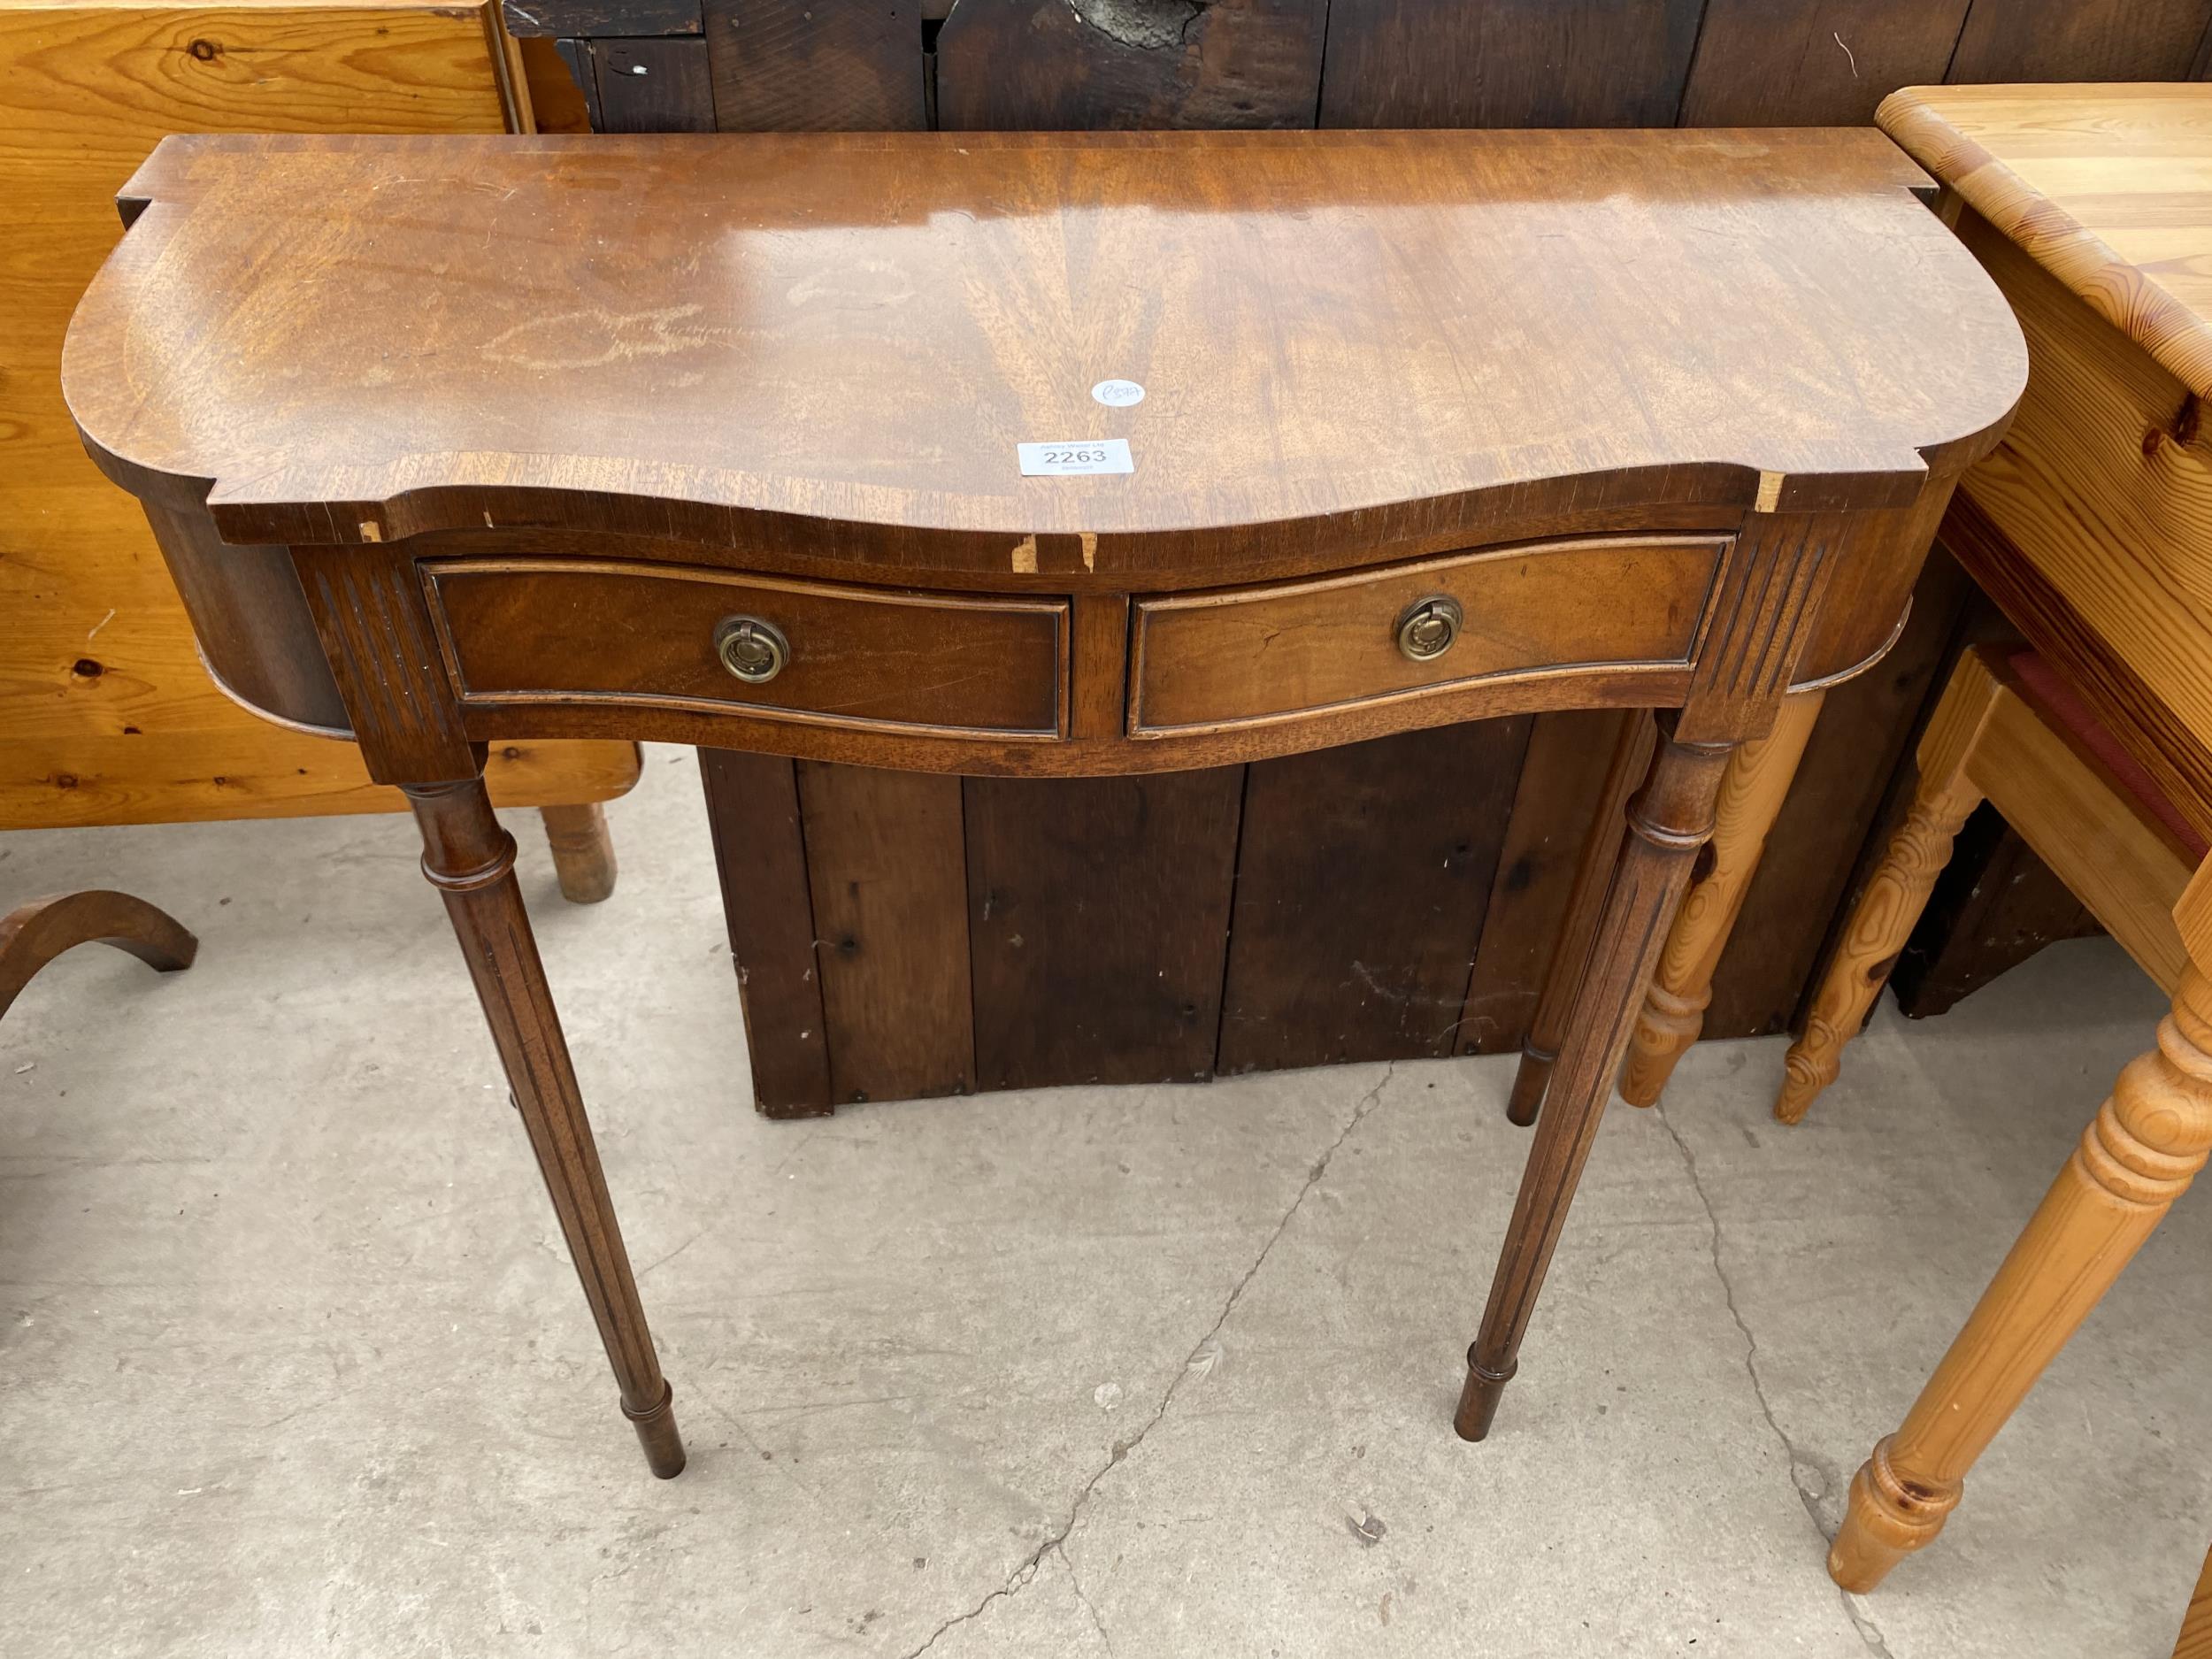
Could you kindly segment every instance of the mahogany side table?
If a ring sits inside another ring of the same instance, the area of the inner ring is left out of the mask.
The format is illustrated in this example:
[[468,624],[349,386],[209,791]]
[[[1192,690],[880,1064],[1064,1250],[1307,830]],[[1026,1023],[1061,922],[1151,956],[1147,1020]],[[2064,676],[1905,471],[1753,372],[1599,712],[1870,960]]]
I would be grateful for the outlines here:
[[1772,728],[1786,695],[1863,670],[1885,650],[1955,480],[2001,432],[2025,377],[2021,337],[1995,288],[1917,197],[1925,175],[1871,130],[168,139],[123,192],[129,232],[79,308],[63,365],[69,403],[94,459],[146,503],[213,672],[273,719],[342,713],[374,777],[405,788],[632,1420],[656,1474],[675,1475],[684,1452],[501,830],[480,782],[485,745],[523,735],[646,738],[893,767],[1004,776],[1128,772],[1216,764],[1454,721],[1586,704],[1659,710],[1660,737],[1632,798],[1481,1328],[1455,1424],[1469,1440],[1486,1433],[1732,752]]

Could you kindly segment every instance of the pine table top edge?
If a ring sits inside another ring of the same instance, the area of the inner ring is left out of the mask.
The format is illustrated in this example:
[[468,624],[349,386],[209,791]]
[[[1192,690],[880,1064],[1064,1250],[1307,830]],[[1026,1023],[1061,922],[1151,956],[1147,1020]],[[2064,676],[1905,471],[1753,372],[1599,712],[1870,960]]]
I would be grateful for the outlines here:
[[2212,396],[2212,250],[2203,228],[2212,223],[2212,83],[1918,86],[1892,93],[1876,112],[1879,127],[1965,203],[2200,396]]

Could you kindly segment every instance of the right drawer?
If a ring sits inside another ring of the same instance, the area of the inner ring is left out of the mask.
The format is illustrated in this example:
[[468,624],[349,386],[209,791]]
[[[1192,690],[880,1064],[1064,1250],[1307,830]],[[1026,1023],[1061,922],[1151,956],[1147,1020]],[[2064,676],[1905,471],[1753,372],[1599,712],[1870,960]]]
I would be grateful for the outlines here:
[[1598,665],[1687,664],[1729,537],[1666,535],[1554,542],[1448,557],[1325,580],[1139,600],[1136,606],[1129,733],[1143,736],[1263,724],[1335,709],[1446,691],[1473,681],[1549,669]]

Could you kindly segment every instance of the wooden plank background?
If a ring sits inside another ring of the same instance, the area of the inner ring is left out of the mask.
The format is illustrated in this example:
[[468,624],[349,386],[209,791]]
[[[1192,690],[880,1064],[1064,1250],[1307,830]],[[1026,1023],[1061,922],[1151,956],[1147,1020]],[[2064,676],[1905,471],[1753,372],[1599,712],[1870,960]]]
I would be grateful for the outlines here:
[[[18,4],[0,7],[0,173],[12,230],[0,272],[0,828],[404,809],[399,793],[370,785],[352,745],[274,726],[231,703],[201,668],[187,618],[135,500],[106,480],[85,456],[59,393],[63,334],[79,297],[122,232],[112,196],[162,136],[202,131],[498,132],[527,123],[530,114],[495,15],[487,4],[282,0],[273,4],[119,6]],[[488,767],[495,797],[507,805],[591,801],[621,794],[637,777],[634,745],[598,742],[504,745]]]
[[[1106,784],[980,780],[926,807],[898,787],[806,767],[798,849],[724,816],[723,854],[745,889],[812,904],[823,997],[839,976],[850,994],[830,998],[827,1073],[783,1052],[796,1038],[754,1009],[757,1103],[769,1111],[826,1110],[831,1097],[920,1094],[964,1087],[1156,1079],[1363,1057],[1513,1048],[1530,1015],[1612,734],[1606,717],[1562,715],[1408,736],[1228,772]],[[2212,0],[702,0],[699,34],[672,43],[703,52],[710,69],[656,119],[672,127],[987,129],[1205,127],[1827,124],[1863,122],[1897,85],[1951,81],[2185,78],[2204,63]],[[1717,980],[1708,1035],[1771,1033],[1790,1025],[1905,764],[1931,692],[1955,649],[1967,590],[1941,559],[1922,581],[1910,628],[1885,665],[1831,695]],[[588,0],[595,35],[673,35],[669,0]],[[943,986],[959,949],[953,888],[964,881],[970,1027]],[[2068,926],[2044,897],[2016,941]],[[605,40],[566,42],[570,61],[607,61]],[[1945,963],[1947,987],[1973,977],[1970,949]],[[2022,869],[2001,834],[1985,856]],[[1985,892],[1975,925],[2002,933]]]

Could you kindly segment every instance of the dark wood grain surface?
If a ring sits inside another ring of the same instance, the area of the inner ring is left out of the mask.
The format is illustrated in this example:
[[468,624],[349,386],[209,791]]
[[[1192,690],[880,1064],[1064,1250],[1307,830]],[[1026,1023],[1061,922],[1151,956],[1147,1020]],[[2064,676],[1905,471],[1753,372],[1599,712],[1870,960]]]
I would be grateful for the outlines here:
[[[926,728],[1047,739],[1064,730],[1066,604],[1040,598],[960,596],[732,578],[678,566],[542,560],[442,561],[431,568],[434,622],[464,702],[479,707],[544,699],[602,707],[646,703],[749,710],[764,717],[874,729]],[[769,617],[794,640],[788,666],[764,685],[734,679],[716,654],[717,623],[733,614]]]
[[870,130],[913,130],[928,125],[919,17],[910,0],[705,0],[702,6],[718,127],[729,132]]
[[1041,785],[1007,779],[969,779],[964,787],[978,1080],[984,1088],[1036,1087],[1070,1081],[1159,1082],[1212,1074],[1227,940],[1242,770],[1222,768],[1143,778],[1071,780]]
[[1679,113],[1687,126],[1761,126],[1773,123],[1859,124],[1870,122],[1882,97],[1900,86],[1943,80],[1968,13],[1970,0],[1706,0],[1696,53]]
[[813,917],[826,1025],[841,1037],[830,1056],[833,1094],[839,1102],[966,1093],[975,1074],[961,780],[955,778],[809,763],[799,769],[800,796],[807,826]]
[[700,0],[504,0],[501,19],[508,33],[517,37],[613,38],[700,35],[702,28]]
[[1323,127],[1653,127],[1672,125],[1698,33],[1701,0],[1332,0],[1318,120]]
[[2087,82],[2179,80],[2193,74],[2208,23],[2203,0],[1978,0],[1969,13],[1946,80],[1962,82],[2074,81]]
[[1314,88],[1320,79],[1327,0],[1214,0],[1204,5],[1123,0],[995,0],[952,7],[935,43],[937,125],[945,130],[1300,127],[1314,124]]
[[713,131],[715,114],[707,46],[695,35],[661,38],[595,39],[582,42],[588,50],[588,64],[573,56],[571,60],[580,73],[588,67],[595,81],[590,96],[600,130],[613,134]]
[[775,1117],[826,1115],[833,1109],[826,1026],[795,764],[787,758],[703,749],[700,764],[732,955],[736,968],[757,1110]]
[[1455,1052],[1469,980],[1530,723],[1527,718],[1474,723],[1253,764],[1248,772],[1217,1063],[1224,1072]]
[[1513,806],[1502,837],[1499,857],[1458,1030],[1459,1053],[1503,1053],[1516,1049],[1529,1027],[1547,972],[1569,925],[1568,906],[1578,862],[1600,810],[1609,765],[1623,721],[1640,715],[1616,710],[1578,710],[1534,716],[1517,782]]
[[[1921,175],[1876,134],[1815,129],[1743,133],[1255,134],[459,139],[169,139],[127,190],[155,204],[93,286],[72,328],[63,373],[73,413],[110,473],[147,495],[197,496],[234,539],[353,542],[557,516],[571,528],[629,529],[693,503],[731,533],[795,519],[856,556],[1019,572],[1025,557],[1063,587],[1110,588],[1126,552],[1169,543],[1192,561],[1285,533],[1367,548],[1479,522],[1520,491],[1567,477],[1623,480],[1632,497],[1812,508],[1903,505],[1925,477],[1923,452],[1972,448],[2008,414],[2023,369],[2018,335],[1978,270],[1909,193]],[[1137,463],[1125,476],[1023,479],[1018,442],[1126,437]],[[1089,388],[1117,375],[1147,385],[1143,403],[1102,409]]]

